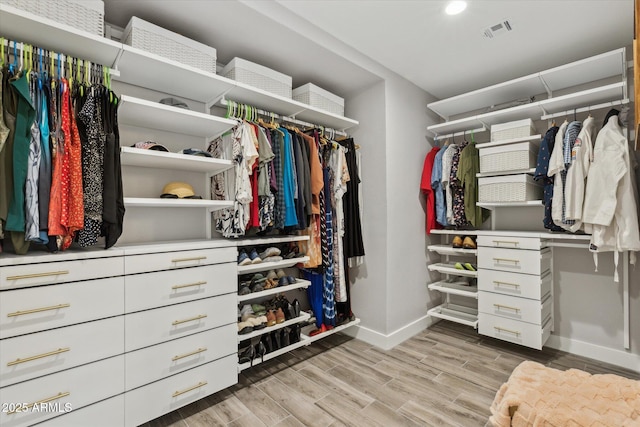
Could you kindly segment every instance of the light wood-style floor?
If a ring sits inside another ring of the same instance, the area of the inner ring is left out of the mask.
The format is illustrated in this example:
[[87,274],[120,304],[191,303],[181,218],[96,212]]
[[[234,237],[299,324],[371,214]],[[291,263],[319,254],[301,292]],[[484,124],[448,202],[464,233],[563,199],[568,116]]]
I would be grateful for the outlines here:
[[273,426],[285,427],[308,426],[449,426],[468,427],[489,425],[489,407],[500,385],[507,380],[513,369],[524,360],[533,360],[558,369],[578,368],[591,373],[612,373],[639,380],[640,374],[593,360],[550,349],[536,351],[478,335],[472,328],[442,321],[389,351],[384,351],[357,340],[337,334],[242,372],[237,385],[147,423],[144,427],[202,427],[219,426],[250,427]]

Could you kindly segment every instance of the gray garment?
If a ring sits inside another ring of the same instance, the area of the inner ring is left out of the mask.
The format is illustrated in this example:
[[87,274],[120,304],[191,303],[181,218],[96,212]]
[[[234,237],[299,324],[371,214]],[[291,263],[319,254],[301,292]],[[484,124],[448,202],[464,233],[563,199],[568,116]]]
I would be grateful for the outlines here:
[[30,241],[39,240],[39,199],[38,184],[41,156],[39,117],[39,111],[40,107],[36,95],[37,90],[36,86],[38,79],[37,73],[32,72],[30,78],[30,93],[32,101],[36,108],[36,118],[31,126],[31,137],[30,141],[26,182],[25,183],[25,239]]
[[270,177],[268,167],[268,163],[272,161],[275,156],[264,130],[262,127],[258,127],[258,146],[259,160],[258,183],[258,196],[270,196],[271,194],[269,180]]

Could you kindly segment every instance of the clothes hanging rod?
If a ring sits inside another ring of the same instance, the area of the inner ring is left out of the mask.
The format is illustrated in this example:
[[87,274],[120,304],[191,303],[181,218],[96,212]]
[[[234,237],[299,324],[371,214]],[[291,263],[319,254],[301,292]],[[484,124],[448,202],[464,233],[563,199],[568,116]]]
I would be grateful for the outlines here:
[[337,130],[312,123],[303,121],[287,116],[274,113],[251,106],[247,104],[239,103],[232,100],[228,100],[223,97],[219,102],[219,105],[226,107],[228,106],[229,102],[234,102],[238,105],[245,105],[250,107],[254,110],[259,114],[266,117],[284,121],[301,126],[310,127],[321,129],[330,133],[334,133],[335,135],[340,136],[348,137],[347,133],[343,131]]
[[436,135],[433,139],[437,141],[438,140],[455,137],[458,136],[463,136],[468,134],[475,133],[484,132],[488,130],[486,126],[482,126],[481,128],[474,129],[451,133],[449,134],[440,135]]
[[621,100],[616,101],[612,101],[590,106],[567,110],[560,112],[550,114],[546,114],[541,116],[541,120],[546,120],[554,118],[567,116],[578,113],[589,112],[593,110],[597,110],[615,106],[628,104],[630,101],[626,98]]

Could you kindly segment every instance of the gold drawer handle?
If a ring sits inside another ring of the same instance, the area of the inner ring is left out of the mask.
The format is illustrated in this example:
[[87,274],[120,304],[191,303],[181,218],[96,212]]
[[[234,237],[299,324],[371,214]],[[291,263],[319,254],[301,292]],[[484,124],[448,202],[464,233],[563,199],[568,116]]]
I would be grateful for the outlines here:
[[501,332],[508,332],[518,337],[522,334],[518,331],[516,331],[508,329],[502,328],[503,327],[494,326],[494,329],[500,333]]
[[498,258],[494,258],[492,259],[498,263],[505,262],[509,262],[515,264],[519,264],[520,262],[520,260],[512,259]]
[[520,244],[519,243],[518,241],[511,241],[497,240],[493,240],[493,243],[497,245],[498,246],[500,246],[500,244],[507,244],[512,245],[515,247],[516,247]]
[[57,400],[70,395],[70,392],[60,392],[56,395],[48,398],[43,399],[39,401],[20,406],[20,407],[11,411],[7,412],[7,414],[13,414],[19,411],[23,412],[26,411],[36,405],[39,405],[43,403],[47,403],[52,401]]
[[56,350],[38,355],[29,357],[22,359],[19,358],[14,361],[8,362],[6,366],[12,366],[31,361],[43,358],[60,354],[66,352],[70,351],[69,347],[65,348],[60,348]]
[[196,321],[207,317],[207,315],[206,314],[202,314],[191,318],[179,320],[176,320],[172,322],[172,325],[178,325],[184,323],[190,322],[192,321]]
[[176,361],[187,357],[201,353],[207,351],[207,348],[200,348],[196,350],[189,353],[184,354],[175,356],[172,359],[172,361]]
[[498,281],[493,281],[494,284],[499,287],[499,286],[504,285],[511,286],[517,289],[521,288],[520,287],[520,285],[518,284],[506,282]]
[[38,273],[14,276],[9,276],[6,280],[10,281],[24,279],[37,278],[42,277],[53,276],[64,275],[69,274],[69,271],[65,270],[61,270],[63,271],[58,271]]
[[15,317],[23,315],[36,313],[41,312],[61,309],[70,307],[70,303],[63,303],[65,304],[60,304],[52,306],[44,307],[33,309],[21,311],[17,311],[12,313],[8,313],[6,317]]
[[505,305],[494,303],[494,307],[499,310],[502,309],[506,309],[511,310],[517,313],[519,313],[521,310],[519,308]]
[[175,391],[172,396],[172,397],[176,397],[194,390],[202,387],[208,384],[206,381],[202,381],[198,383],[198,384],[183,390],[179,391]]
[[195,261],[204,260],[208,258],[205,256],[198,256],[200,257],[181,258],[176,259],[172,259],[171,262],[176,263],[192,261]]
[[198,286],[203,285],[207,283],[206,281],[201,281],[192,283],[187,284],[177,285],[172,286],[172,289],[175,290],[190,287]]

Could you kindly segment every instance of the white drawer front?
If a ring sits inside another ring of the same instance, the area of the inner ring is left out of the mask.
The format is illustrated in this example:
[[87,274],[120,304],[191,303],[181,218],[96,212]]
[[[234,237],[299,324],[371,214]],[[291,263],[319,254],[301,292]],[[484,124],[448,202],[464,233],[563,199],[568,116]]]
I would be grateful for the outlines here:
[[125,270],[126,274],[133,274],[174,269],[179,268],[191,267],[222,263],[233,262],[237,262],[237,249],[233,247],[220,248],[168,252],[125,256]]
[[541,251],[533,250],[501,249],[503,248],[480,248],[478,251],[478,264],[479,268],[514,272],[537,275],[541,275],[550,269],[551,255],[550,249],[546,249]]
[[237,383],[237,356],[234,354],[142,387],[125,393],[125,426],[136,426],[198,400]]
[[130,351],[167,341],[228,324],[237,324],[237,294],[233,293],[216,297],[199,300],[131,314],[125,315],[125,351]]
[[123,257],[104,258],[29,264],[13,266],[5,266],[0,269],[0,290],[12,289],[31,286],[55,284],[124,275]]
[[478,308],[480,312],[540,325],[551,315],[551,298],[548,298],[543,302],[535,300],[481,291],[478,298]]
[[237,354],[237,325],[231,324],[220,327],[128,353],[124,356],[127,375],[125,379],[126,390],[130,390],[141,386],[229,355]]
[[119,316],[97,321],[7,339],[0,341],[0,388],[13,384],[120,354],[124,352],[124,316]]
[[[48,419],[65,412],[66,405],[70,405],[72,410],[76,410],[93,403],[121,393],[124,387],[124,355],[100,361],[13,385],[0,389],[0,402],[36,404],[39,410],[34,410],[35,405],[29,406],[29,411],[12,413],[4,412],[0,413],[0,425],[7,427],[27,426]],[[48,406],[38,403],[46,400]]]
[[124,310],[124,276],[106,279],[92,280],[80,282],[68,283],[52,286],[7,291],[1,293],[2,304],[0,304],[0,338],[5,338],[108,317],[123,314]]
[[552,275],[550,273],[543,276],[539,276],[484,269],[478,269],[478,290],[517,296],[531,299],[542,300],[551,290]]
[[199,299],[237,291],[237,263],[226,263],[199,267],[189,268],[125,276],[125,309],[127,313]]
[[77,410],[74,410],[66,414],[49,420],[37,425],[40,427],[115,427],[124,425],[124,393]]
[[543,326],[537,325],[480,312],[478,319],[478,330],[480,334],[522,345],[540,350],[550,335],[552,321],[549,318]]
[[499,236],[487,236],[479,235],[477,238],[477,246],[513,249],[518,249],[539,250],[547,246],[546,241],[539,238],[523,237]]

